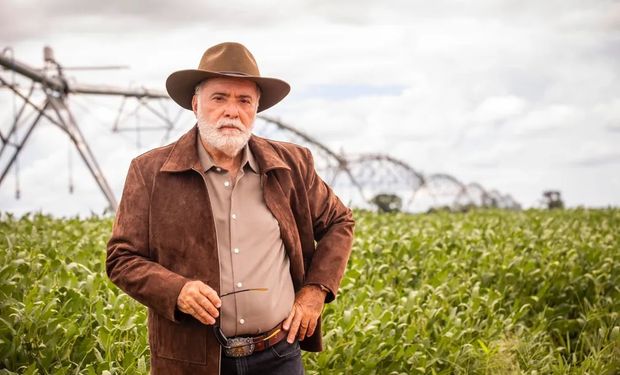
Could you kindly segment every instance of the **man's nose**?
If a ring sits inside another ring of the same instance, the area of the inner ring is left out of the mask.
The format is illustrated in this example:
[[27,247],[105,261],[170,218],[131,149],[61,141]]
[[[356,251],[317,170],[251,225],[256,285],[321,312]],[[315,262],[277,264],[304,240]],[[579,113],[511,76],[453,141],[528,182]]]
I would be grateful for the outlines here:
[[239,117],[239,108],[237,104],[233,101],[228,101],[225,106],[224,113],[225,117],[235,118]]

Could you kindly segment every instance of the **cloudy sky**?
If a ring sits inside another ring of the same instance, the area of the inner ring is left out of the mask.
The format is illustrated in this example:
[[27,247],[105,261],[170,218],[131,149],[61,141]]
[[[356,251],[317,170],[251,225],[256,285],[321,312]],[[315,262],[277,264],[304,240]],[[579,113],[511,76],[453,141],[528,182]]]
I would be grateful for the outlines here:
[[[349,154],[388,153],[424,173],[449,173],[465,183],[472,182],[511,195],[525,207],[538,206],[543,189],[560,190],[567,206],[620,206],[620,1],[580,1],[574,0],[392,1],[250,1],[218,2],[206,0],[134,2],[119,0],[101,2],[70,0],[0,0],[0,48],[11,47],[16,59],[40,68],[44,44],[54,48],[56,60],[65,66],[129,65],[130,69],[115,71],[66,71],[77,82],[149,87],[163,90],[166,77],[174,70],[194,68],[205,48],[223,41],[238,41],[249,47],[258,61],[262,74],[288,80],[293,90],[283,102],[265,113],[303,130],[335,150]],[[21,213],[40,210],[58,215],[101,213],[107,203],[62,132],[46,122],[34,131],[19,159],[19,182],[13,169],[0,186],[0,210]],[[76,95],[69,103],[118,198],[120,194],[130,159],[161,142],[162,135],[141,135],[139,148],[133,133],[111,134],[119,102]],[[13,113],[13,98],[0,88],[0,129],[7,134]],[[186,113],[173,137],[194,125]],[[72,166],[75,193],[68,194],[69,162]],[[149,121],[127,116],[128,127]],[[0,158],[0,168],[5,168],[8,150]],[[15,199],[16,182],[20,183],[21,199]]]

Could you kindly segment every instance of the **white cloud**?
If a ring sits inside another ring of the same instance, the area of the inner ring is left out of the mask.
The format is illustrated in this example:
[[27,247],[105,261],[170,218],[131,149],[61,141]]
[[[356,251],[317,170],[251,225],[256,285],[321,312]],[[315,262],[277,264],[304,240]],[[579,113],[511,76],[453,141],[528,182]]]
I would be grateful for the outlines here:
[[474,121],[485,123],[491,123],[508,119],[520,114],[525,110],[527,102],[523,99],[515,96],[503,96],[501,97],[491,97],[484,100],[474,111]]
[[566,130],[566,128],[580,124],[585,119],[580,110],[566,105],[553,105],[553,104],[542,108],[533,110],[529,112],[521,118],[513,122],[511,127],[512,133],[518,136],[533,136],[546,132],[552,131],[556,135]]
[[[618,191],[619,182],[609,178],[619,169],[613,153],[620,137],[620,73],[617,69],[617,32],[620,28],[617,2],[603,0],[593,5],[575,0],[540,2],[515,0],[468,2],[451,0],[432,2],[412,1],[374,2],[344,1],[238,2],[232,4],[191,1],[183,6],[162,0],[146,8],[142,4],[112,1],[103,7],[85,2],[4,2],[0,15],[0,34],[14,48],[18,58],[40,66],[42,45],[51,44],[63,66],[131,64],[131,71],[70,72],[78,81],[122,85],[143,84],[160,90],[169,72],[195,67],[205,47],[224,40],[239,40],[251,48],[264,75],[284,78],[294,87],[287,100],[267,112],[321,140],[338,152],[387,152],[426,172],[448,172],[466,182],[474,181],[510,194],[529,206],[546,186],[568,191],[567,202],[620,203],[617,193],[592,181],[606,181]],[[22,190],[28,201],[13,202],[10,179],[0,187],[3,209],[17,210],[48,205],[50,201],[75,203],[52,206],[63,214],[74,210],[87,213],[91,206],[102,207],[103,201],[87,171],[80,179],[80,191],[91,188],[75,201],[64,193],[64,182],[43,167],[34,161],[46,158],[61,171],[66,163],[66,139],[51,135],[47,142],[31,141],[22,157]],[[113,135],[105,129],[114,121],[117,105],[94,98],[76,100],[91,111],[87,116],[77,103],[74,108],[110,183],[119,195],[130,158],[140,153],[131,134]],[[303,97],[303,93],[318,85],[350,85],[403,88],[400,93],[353,96],[349,98]],[[192,125],[191,116],[186,116],[175,135]],[[5,108],[11,100],[0,90],[0,107]],[[7,120],[0,116],[0,129],[5,132]],[[58,193],[59,200],[47,197]]]

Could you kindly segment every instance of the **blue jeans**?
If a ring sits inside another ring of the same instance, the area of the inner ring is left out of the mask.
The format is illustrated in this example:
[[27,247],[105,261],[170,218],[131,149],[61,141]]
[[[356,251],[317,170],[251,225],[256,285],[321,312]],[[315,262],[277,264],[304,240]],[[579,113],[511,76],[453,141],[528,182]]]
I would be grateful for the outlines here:
[[304,371],[299,343],[297,339],[293,344],[289,344],[285,338],[274,346],[260,352],[256,352],[248,356],[235,358],[226,356],[222,353],[221,362],[221,375],[303,375]]

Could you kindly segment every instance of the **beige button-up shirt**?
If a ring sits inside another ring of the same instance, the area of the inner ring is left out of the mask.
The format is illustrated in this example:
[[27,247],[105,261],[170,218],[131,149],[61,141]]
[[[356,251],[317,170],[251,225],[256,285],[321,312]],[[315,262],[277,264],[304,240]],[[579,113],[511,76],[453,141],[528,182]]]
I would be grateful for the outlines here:
[[294,303],[295,294],[289,268],[290,263],[281,238],[279,224],[264,203],[260,175],[257,164],[248,146],[243,149],[241,165],[234,182],[227,171],[215,164],[198,137],[197,144],[199,158],[204,169],[209,196],[215,222],[220,266],[220,295],[246,289],[267,288],[267,291],[246,291],[222,297],[220,325],[225,335],[229,337],[241,335],[255,335],[269,330],[277,325],[287,317]]

